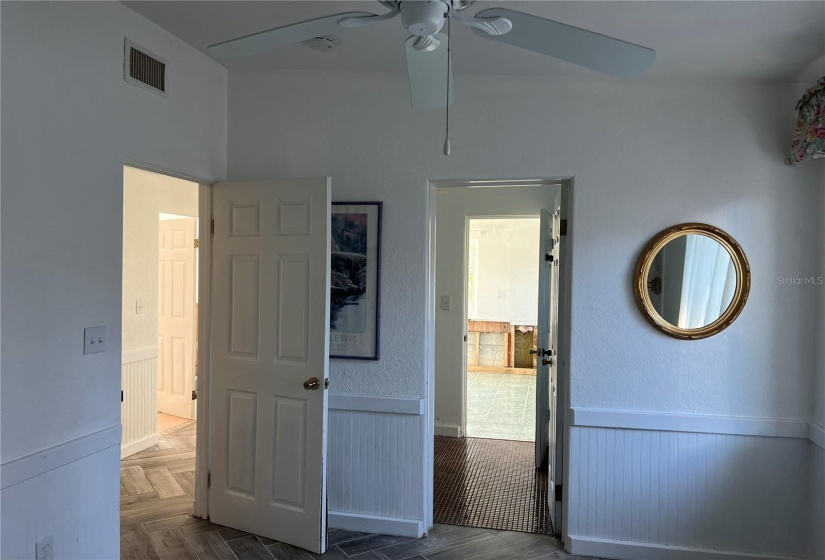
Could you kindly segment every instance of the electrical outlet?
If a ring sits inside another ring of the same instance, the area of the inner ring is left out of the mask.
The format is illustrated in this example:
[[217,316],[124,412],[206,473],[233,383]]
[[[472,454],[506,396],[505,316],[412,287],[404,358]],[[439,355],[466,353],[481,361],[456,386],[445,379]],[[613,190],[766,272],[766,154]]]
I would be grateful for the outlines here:
[[84,354],[88,354],[101,352],[105,352],[106,348],[106,342],[105,327],[101,326],[97,327],[84,328]]
[[54,560],[53,541],[53,537],[50,535],[36,543],[36,560]]

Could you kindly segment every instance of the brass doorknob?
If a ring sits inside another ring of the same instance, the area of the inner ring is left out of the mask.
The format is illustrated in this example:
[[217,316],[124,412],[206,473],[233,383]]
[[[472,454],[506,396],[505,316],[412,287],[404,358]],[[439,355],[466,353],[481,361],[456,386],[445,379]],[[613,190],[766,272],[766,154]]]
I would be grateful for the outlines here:
[[305,390],[316,390],[320,387],[320,383],[319,379],[315,377],[311,377],[311,378],[304,382],[303,386]]

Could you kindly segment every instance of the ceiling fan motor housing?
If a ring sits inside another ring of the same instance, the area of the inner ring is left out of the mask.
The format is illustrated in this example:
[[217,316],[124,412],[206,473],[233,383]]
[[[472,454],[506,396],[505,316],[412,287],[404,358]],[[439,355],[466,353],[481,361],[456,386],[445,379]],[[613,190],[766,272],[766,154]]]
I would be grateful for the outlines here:
[[422,1],[418,1],[407,1],[398,3],[401,13],[402,23],[407,30],[415,35],[422,36],[429,36],[438,33],[444,25],[445,21],[445,16],[449,11],[449,6],[444,0],[436,0]]

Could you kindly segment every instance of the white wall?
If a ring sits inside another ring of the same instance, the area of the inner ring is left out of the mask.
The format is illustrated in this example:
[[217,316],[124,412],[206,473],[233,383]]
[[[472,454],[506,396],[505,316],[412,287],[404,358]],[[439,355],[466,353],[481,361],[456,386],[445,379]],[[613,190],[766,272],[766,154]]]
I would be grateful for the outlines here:
[[[2,286],[2,412],[2,558],[30,557],[36,539],[52,533],[56,557],[109,558],[118,556],[118,527],[97,528],[97,513],[118,511],[117,450],[86,449],[97,458],[85,468],[58,465],[47,474],[8,487],[10,467],[52,456],[53,446],[73,448],[82,436],[112,427],[120,430],[122,192],[124,160],[140,161],[207,179],[222,179],[225,175],[227,74],[224,69],[119,3],[2,3],[2,185]],[[123,81],[123,41],[126,36],[169,61],[169,94],[167,100]],[[105,325],[108,352],[86,356],[82,354],[83,327]],[[53,518],[42,505],[42,495],[63,506],[63,514]],[[76,499],[74,489],[96,484],[100,490],[89,500]],[[119,437],[106,445],[119,446]]]
[[[561,187],[531,186],[523,187],[488,187],[477,189],[453,188],[439,189],[436,200],[436,298],[449,294],[454,299],[451,311],[436,309],[435,326],[435,422],[441,433],[448,435],[458,435],[462,420],[462,394],[465,377],[462,358],[466,347],[462,339],[466,329],[463,314],[463,299],[465,281],[463,268],[466,218],[470,216],[499,215],[528,216],[537,214],[540,208],[551,208]],[[533,262],[538,256],[538,231],[536,227],[536,246],[533,255]],[[537,303],[533,303],[533,309],[537,310]],[[534,290],[537,298],[538,288]]]
[[[811,430],[812,440],[811,444],[809,503],[810,540],[808,548],[808,558],[825,558],[825,285],[818,285],[817,289],[818,303],[818,328],[815,332],[817,352],[817,365],[814,384],[814,398]],[[810,275],[825,277],[825,221],[820,217],[825,216],[825,165],[820,161],[808,162],[808,165],[816,165],[820,168],[821,174],[819,235],[818,266],[813,266]]]
[[[123,190],[124,194],[123,207],[124,211],[123,244],[122,349],[123,353],[157,347],[158,305],[159,213],[163,212],[191,216],[198,216],[198,184],[126,166],[124,170]],[[136,313],[136,300],[142,300],[144,313]]]
[[[539,219],[515,220],[471,220],[470,225],[470,239],[478,239],[477,307],[475,315],[468,314],[469,319],[509,322],[520,325],[536,325],[538,308],[538,281]],[[459,303],[462,296],[456,293]]]
[[[815,244],[799,243],[818,231],[817,192],[822,188],[815,164],[791,168],[782,163],[794,123],[794,107],[801,88],[792,84],[706,83],[691,81],[633,81],[456,76],[456,102],[451,112],[452,156],[443,157],[443,111],[416,113],[409,109],[407,82],[401,74],[271,73],[233,73],[230,82],[228,159],[230,179],[332,175],[334,200],[384,200],[382,240],[382,361],[373,363],[334,362],[330,370],[334,393],[422,397],[426,394],[425,356],[427,225],[427,179],[574,176],[571,406],[593,408],[808,420],[812,409],[816,288],[786,289],[775,284],[777,274],[802,274],[817,257]],[[750,261],[753,280],[748,305],[736,322],[719,336],[689,343],[670,338],[650,327],[635,307],[630,281],[635,260],[647,241],[662,228],[684,221],[703,221],[725,229],[741,243]],[[800,483],[786,472],[790,485]],[[589,466],[570,464],[573,471]]]

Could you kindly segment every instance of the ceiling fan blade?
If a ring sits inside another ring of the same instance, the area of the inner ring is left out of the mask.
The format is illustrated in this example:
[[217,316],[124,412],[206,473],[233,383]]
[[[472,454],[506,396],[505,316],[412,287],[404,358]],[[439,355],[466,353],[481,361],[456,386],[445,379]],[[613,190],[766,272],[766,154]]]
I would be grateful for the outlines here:
[[[440,33],[436,35],[441,44],[436,48],[428,51],[415,49],[415,45],[421,38],[417,36],[411,36],[405,43],[409,81],[413,109],[426,110],[447,107],[448,62],[447,41],[447,34]],[[449,105],[454,102],[454,90],[452,80],[452,72],[450,67],[449,80]]]
[[480,18],[503,17],[511,21],[513,26],[512,30],[505,34],[495,36],[474,27],[473,32],[480,36],[536,52],[601,72],[619,78],[630,78],[638,76],[645,72],[656,60],[657,52],[651,49],[587,30],[531,15],[502,8],[491,8],[480,12],[475,16]]
[[346,12],[305,21],[264,31],[212,45],[207,48],[207,52],[211,55],[222,58],[241,58],[272,50],[314,38],[336,33],[341,30],[340,20],[347,18],[365,18],[378,17],[370,12]]

